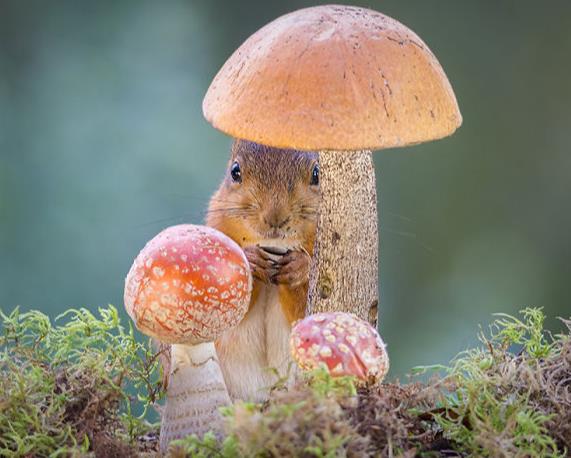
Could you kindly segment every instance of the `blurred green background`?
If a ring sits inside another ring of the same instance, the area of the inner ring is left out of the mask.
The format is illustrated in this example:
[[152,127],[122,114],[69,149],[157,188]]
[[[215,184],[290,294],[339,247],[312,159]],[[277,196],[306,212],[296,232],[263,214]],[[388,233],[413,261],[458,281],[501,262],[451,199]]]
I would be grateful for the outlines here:
[[[230,139],[214,129],[202,118],[201,101],[212,78],[231,52],[261,26],[285,12],[321,2],[213,1],[59,1],[1,0],[0,5],[0,308],[38,308],[54,316],[70,307],[86,306],[93,309],[111,302],[122,308],[123,280],[135,255],[148,239],[170,224],[202,221],[207,202],[224,172]],[[465,123],[452,138],[414,147],[380,152],[375,155],[381,223],[381,330],[390,347],[393,376],[402,376],[414,365],[444,362],[474,342],[479,323],[488,323],[493,312],[513,312],[527,305],[544,306],[555,330],[555,315],[570,316],[571,250],[571,1],[525,1],[390,0],[355,2],[391,15],[415,30],[435,52],[455,88]]]

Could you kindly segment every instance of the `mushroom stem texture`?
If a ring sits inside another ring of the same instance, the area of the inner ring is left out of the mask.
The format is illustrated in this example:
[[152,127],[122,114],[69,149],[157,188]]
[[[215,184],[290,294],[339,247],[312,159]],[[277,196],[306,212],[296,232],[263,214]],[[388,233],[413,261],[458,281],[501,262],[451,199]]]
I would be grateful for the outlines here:
[[214,343],[209,342],[193,345],[173,344],[171,348],[171,370],[167,391],[166,402],[162,416],[160,436],[160,449],[162,453],[166,452],[171,441],[195,434],[200,437],[208,431],[213,431],[217,436],[221,436],[223,431],[223,420],[219,411],[220,407],[230,405],[231,401],[223,378],[215,348]]
[[376,327],[378,299],[378,240],[376,191],[374,169],[371,150],[359,151],[321,151],[319,156],[321,198],[316,241],[309,282],[308,313],[331,312],[351,312]]

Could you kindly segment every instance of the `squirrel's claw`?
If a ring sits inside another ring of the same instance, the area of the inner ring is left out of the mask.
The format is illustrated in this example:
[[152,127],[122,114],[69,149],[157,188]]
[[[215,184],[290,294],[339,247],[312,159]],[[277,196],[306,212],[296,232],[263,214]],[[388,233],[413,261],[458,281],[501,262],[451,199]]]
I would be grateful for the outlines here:
[[297,287],[307,282],[308,282],[311,257],[304,251],[294,250],[296,251],[290,251],[276,262],[277,272],[276,274],[272,276],[272,282],[279,284],[285,284],[293,287]]
[[272,283],[271,279],[277,272],[277,265],[275,260],[271,256],[258,246],[250,246],[243,248],[251,269],[254,278],[265,283]]

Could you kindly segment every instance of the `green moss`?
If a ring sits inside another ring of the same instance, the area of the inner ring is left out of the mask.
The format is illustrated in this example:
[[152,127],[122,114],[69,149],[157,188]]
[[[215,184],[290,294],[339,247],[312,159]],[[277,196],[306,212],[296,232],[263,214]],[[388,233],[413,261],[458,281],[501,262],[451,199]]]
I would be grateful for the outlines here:
[[172,456],[222,457],[226,458],[243,457],[334,457],[346,454],[353,456],[361,456],[367,448],[368,439],[361,436],[345,413],[344,406],[352,405],[357,402],[355,385],[351,377],[332,378],[323,368],[306,375],[305,380],[295,390],[287,390],[279,384],[274,391],[269,402],[262,404],[240,402],[224,410],[229,434],[222,444],[217,444],[213,436],[207,436],[201,440],[194,436],[172,444],[171,449]]
[[571,436],[571,345],[569,333],[553,337],[543,329],[544,315],[540,309],[524,309],[520,318],[499,314],[487,333],[480,333],[482,346],[462,353],[448,366],[421,368],[416,372],[438,371],[429,383],[393,384],[357,389],[351,378],[333,379],[324,370],[311,373],[297,386],[286,392],[280,384],[267,403],[260,405],[240,403],[225,411],[228,418],[228,437],[222,445],[217,445],[211,436],[205,443],[196,438],[180,442],[176,451],[180,456],[244,457],[405,456],[450,456],[499,457],[567,457]]
[[[37,311],[22,313],[17,309],[7,315],[1,312],[0,343],[0,456],[33,456],[83,455],[89,450],[126,451],[130,454],[140,436],[153,427],[144,420],[148,409],[158,396],[158,371],[156,359],[148,348],[136,341],[131,328],[127,331],[121,326],[116,308],[110,306],[99,310],[99,317],[84,309],[69,311],[55,319],[58,325],[53,325],[47,316]],[[140,393],[135,397],[128,395],[130,391]]]
[[[352,378],[332,378],[323,369],[310,373],[289,391],[283,382],[276,384],[269,401],[263,404],[239,403],[224,409],[227,425],[227,436],[221,443],[210,433],[201,438],[190,437],[172,444],[169,454],[174,457],[232,458],[245,457],[430,456],[549,457],[567,456],[571,437],[571,321],[562,320],[570,331],[553,337],[543,329],[544,315],[540,309],[524,309],[519,318],[499,314],[487,333],[480,332],[481,346],[462,353],[447,366],[420,368],[417,372],[434,372],[433,379],[427,383],[393,384],[371,387],[357,386]],[[157,426],[145,422],[145,415],[160,395],[157,356],[152,350],[136,341],[132,329],[123,329],[113,306],[100,310],[98,317],[85,310],[73,310],[56,319],[56,324],[39,312],[1,314],[0,341],[0,456],[139,456],[145,452],[156,453]]]
[[454,443],[457,449],[474,456],[534,456],[549,457],[566,456],[571,437],[569,428],[571,404],[571,364],[569,335],[551,336],[543,329],[544,316],[540,309],[526,309],[521,312],[522,319],[501,314],[491,327],[489,333],[480,335],[483,347],[467,351],[458,356],[447,369],[445,378],[434,383],[448,392],[442,403],[443,411],[434,416],[445,437]]

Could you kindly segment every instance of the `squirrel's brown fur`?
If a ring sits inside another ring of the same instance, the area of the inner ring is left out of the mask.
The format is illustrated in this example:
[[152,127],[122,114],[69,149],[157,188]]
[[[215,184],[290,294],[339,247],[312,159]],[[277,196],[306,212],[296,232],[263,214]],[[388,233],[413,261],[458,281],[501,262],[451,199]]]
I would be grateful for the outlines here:
[[[319,194],[310,185],[313,167],[317,161],[317,155],[313,153],[288,151],[239,140],[233,144],[229,167],[236,161],[241,165],[242,183],[236,185],[227,172],[222,183],[211,199],[206,220],[206,224],[223,232],[243,247],[254,245],[260,241],[275,238],[287,241],[312,256],[316,229],[316,214]],[[279,296],[284,312],[290,323],[304,316],[307,296],[307,280],[301,284],[279,284]],[[271,227],[265,222],[273,217],[283,221],[289,218],[289,222],[277,237],[271,233]],[[252,302],[256,299],[260,285],[260,281],[255,281]]]
[[[319,187],[313,180],[318,158],[316,153],[279,149],[237,139],[233,144],[229,164],[221,184],[210,200],[205,223],[226,234],[243,248],[250,264],[254,279],[252,296],[247,314],[237,327],[228,331],[215,342],[225,380],[231,397],[259,401],[265,399],[268,389],[280,377],[290,376],[289,335],[292,323],[305,315],[308,286],[309,265],[314,246],[319,195]],[[169,347],[161,344],[164,379],[163,384],[167,386],[170,367]],[[259,246],[287,248],[287,254],[272,257]],[[240,167],[240,183],[233,179],[231,170],[236,162]]]
[[[266,364],[283,373],[289,363],[288,338],[291,324],[305,315],[309,266],[314,244],[319,196],[319,187],[312,183],[312,175],[317,164],[317,153],[276,149],[250,142],[238,140],[233,143],[228,169],[220,186],[211,199],[205,224],[222,231],[243,247],[250,262],[254,278],[253,292],[248,313],[241,324],[216,342],[222,368],[231,396],[252,399],[264,399],[263,384],[272,384],[272,378],[266,367],[252,367]],[[276,263],[268,262],[259,245],[287,247],[290,251]],[[239,164],[241,183],[232,178],[231,170],[234,163]],[[236,380],[236,372],[241,372],[240,380]],[[248,380],[248,374],[254,372],[258,375],[251,375],[252,380]],[[237,359],[242,360],[245,367],[241,367]],[[277,296],[278,306],[273,306]],[[267,371],[267,377],[260,374]]]

